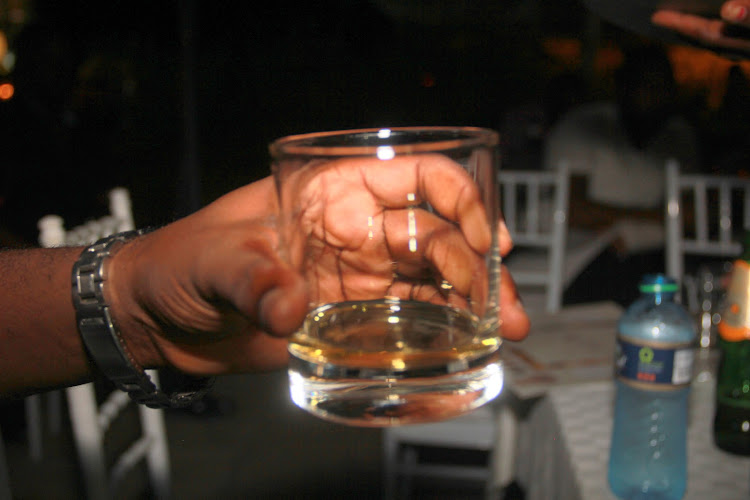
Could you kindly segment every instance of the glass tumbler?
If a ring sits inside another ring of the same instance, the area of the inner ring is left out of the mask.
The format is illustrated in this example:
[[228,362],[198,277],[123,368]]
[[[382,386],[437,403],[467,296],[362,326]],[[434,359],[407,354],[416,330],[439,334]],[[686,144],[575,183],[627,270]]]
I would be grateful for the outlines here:
[[498,135],[492,130],[466,127],[407,127],[313,133],[280,138],[271,144],[272,168],[278,192],[281,253],[306,278],[310,293],[309,312],[302,326],[289,340],[289,376],[291,397],[296,405],[324,419],[352,425],[382,426],[439,421],[469,412],[499,395],[503,384],[499,311],[500,259],[497,237],[499,209],[496,177],[499,166]]

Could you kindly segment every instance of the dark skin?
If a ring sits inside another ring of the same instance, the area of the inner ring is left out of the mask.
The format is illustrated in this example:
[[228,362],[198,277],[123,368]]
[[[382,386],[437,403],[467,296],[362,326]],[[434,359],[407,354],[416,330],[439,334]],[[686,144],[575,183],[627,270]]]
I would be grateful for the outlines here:
[[[147,368],[170,366],[183,372],[202,376],[283,368],[287,360],[286,337],[296,330],[306,314],[311,291],[301,273],[280,257],[276,227],[271,221],[279,210],[273,180],[269,177],[231,192],[196,213],[120,246],[108,263],[106,297],[124,340],[138,363]],[[0,271],[4,279],[0,292],[2,321],[0,327],[0,398],[20,396],[38,391],[86,382],[97,376],[96,368],[88,357],[80,339],[70,296],[70,271],[82,248],[0,251]],[[437,191],[424,192],[427,200],[439,193],[441,201],[456,195],[455,218],[467,243],[459,249],[484,246],[484,229],[475,230],[476,204],[472,197],[464,198],[465,189],[448,171]],[[509,274],[504,271],[501,289],[502,337],[518,341],[528,335],[529,323]],[[391,189],[403,188],[403,178],[392,186],[351,185],[348,189],[367,189],[379,204],[387,204]],[[511,251],[512,243],[507,230],[501,225],[499,237],[502,255]],[[451,255],[440,251],[425,257],[438,267],[450,265],[440,260]],[[433,171],[431,181],[441,180]],[[456,273],[455,282],[464,278]],[[355,262],[356,252],[349,256]]]
[[729,51],[733,54],[743,57],[750,55],[750,30],[750,7],[750,0],[729,0],[722,5],[718,17],[712,19],[699,16],[666,10],[656,11],[652,16],[652,22],[657,25],[674,31],[697,42],[706,47],[720,51]]

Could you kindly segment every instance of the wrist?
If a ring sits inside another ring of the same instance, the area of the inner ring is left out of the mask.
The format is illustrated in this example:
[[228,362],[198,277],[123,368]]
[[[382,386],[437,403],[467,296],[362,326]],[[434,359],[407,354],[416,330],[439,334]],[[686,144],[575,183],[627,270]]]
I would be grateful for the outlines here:
[[107,276],[108,285],[105,289],[105,298],[110,307],[110,313],[118,328],[131,353],[139,365],[147,369],[163,367],[169,365],[154,340],[155,332],[158,330],[154,321],[141,305],[139,298],[138,281],[138,259],[141,254],[142,240],[147,235],[141,235],[136,238],[125,242],[118,243],[105,264]]
[[[116,291],[112,294],[105,292],[110,286],[111,259],[124,243],[140,235],[142,231],[130,231],[103,238],[85,249],[73,267],[72,280],[72,295],[79,332],[89,356],[108,379],[119,389],[126,392],[135,401],[154,408],[185,406],[203,395],[210,387],[211,379],[191,379],[188,387],[168,395],[161,390],[144,370],[143,353],[149,351],[148,342],[140,342],[144,337],[136,335],[137,328],[129,335],[123,335],[121,328],[112,312],[112,303],[107,300],[113,295],[126,298],[122,285],[114,287]],[[129,275],[121,270],[114,273],[122,279]],[[127,304],[121,300],[117,305],[127,311]],[[132,352],[142,351],[141,359]]]

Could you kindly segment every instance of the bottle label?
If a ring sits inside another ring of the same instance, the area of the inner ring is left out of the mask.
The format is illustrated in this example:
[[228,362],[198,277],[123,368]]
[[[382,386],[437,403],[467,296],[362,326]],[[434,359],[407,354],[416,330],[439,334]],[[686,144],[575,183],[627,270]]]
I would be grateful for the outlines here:
[[726,294],[726,306],[722,312],[718,330],[719,336],[727,342],[737,342],[750,339],[750,265],[745,261],[741,259],[734,262],[731,278]]
[[616,346],[616,376],[622,381],[638,385],[645,384],[652,389],[660,389],[681,388],[691,383],[694,352],[691,343],[680,343],[668,344],[651,342],[618,336]]

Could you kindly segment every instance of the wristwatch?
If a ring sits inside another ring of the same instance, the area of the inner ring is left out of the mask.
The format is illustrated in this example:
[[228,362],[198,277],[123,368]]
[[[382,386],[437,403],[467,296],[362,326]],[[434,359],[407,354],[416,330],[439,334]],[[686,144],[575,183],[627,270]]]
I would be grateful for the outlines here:
[[111,315],[110,306],[106,301],[104,291],[107,281],[106,262],[115,246],[124,243],[149,231],[141,229],[119,233],[102,238],[84,250],[72,269],[72,296],[79,331],[89,355],[104,375],[114,383],[117,388],[126,392],[134,401],[152,408],[175,408],[187,406],[207,393],[213,382],[213,377],[187,377],[186,386],[168,395],[154,384],[149,376],[132,355]]

